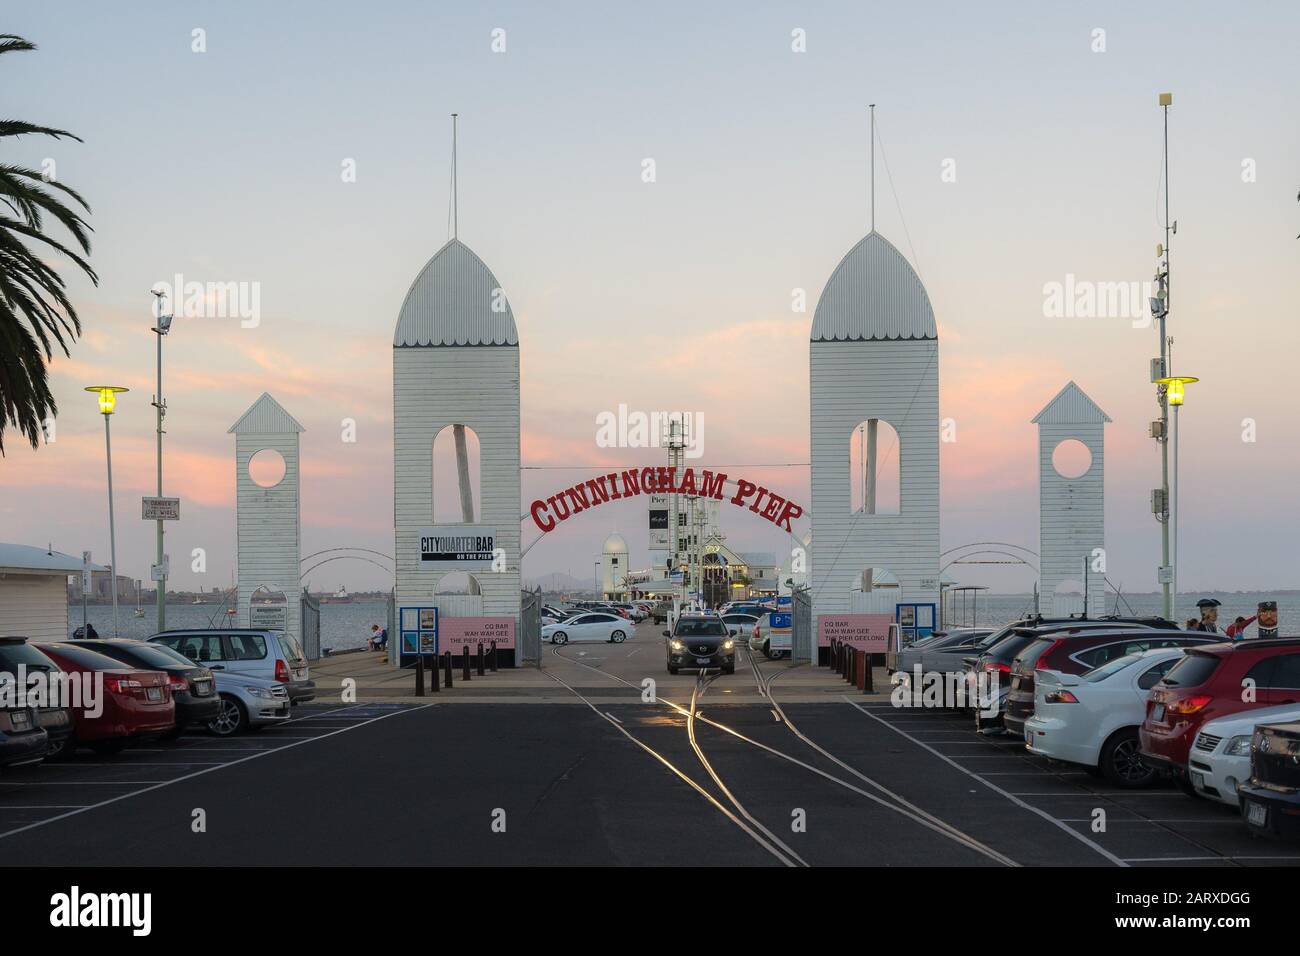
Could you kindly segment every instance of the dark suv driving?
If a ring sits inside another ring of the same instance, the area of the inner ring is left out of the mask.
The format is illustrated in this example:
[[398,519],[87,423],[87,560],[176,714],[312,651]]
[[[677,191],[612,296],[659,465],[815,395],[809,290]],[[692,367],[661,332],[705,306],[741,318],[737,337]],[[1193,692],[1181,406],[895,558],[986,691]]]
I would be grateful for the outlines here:
[[667,639],[667,669],[670,674],[677,674],[680,668],[701,668],[718,667],[725,673],[735,673],[735,631],[729,631],[723,621],[717,615],[680,615],[672,631],[665,630],[663,634]]

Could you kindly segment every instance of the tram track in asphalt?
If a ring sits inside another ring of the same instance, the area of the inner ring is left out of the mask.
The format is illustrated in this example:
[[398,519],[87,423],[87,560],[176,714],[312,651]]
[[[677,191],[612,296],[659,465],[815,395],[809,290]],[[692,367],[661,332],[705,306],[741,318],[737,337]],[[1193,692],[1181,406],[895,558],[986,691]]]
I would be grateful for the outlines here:
[[[1020,866],[1014,859],[987,845],[893,792],[875,780],[861,773],[803,736],[782,715],[777,720],[807,745],[885,796],[880,796],[777,748],[753,739],[728,724],[706,717],[698,712],[699,693],[708,687],[718,675],[701,674],[697,679],[690,708],[656,694],[652,702],[669,708],[686,720],[689,741],[695,755],[712,779],[717,774],[715,784],[726,799],[741,812],[748,814],[699,746],[694,730],[697,723],[721,732],[751,748],[775,757],[851,792],[878,806],[900,815],[936,834],[984,857],[987,861],[1006,866]],[[640,687],[614,674],[560,653],[558,648],[552,646],[552,653],[559,659],[599,674],[603,677],[639,691]],[[616,725],[620,731],[684,777],[684,773],[662,755],[634,736],[618,721]],[[568,689],[604,718],[614,724],[616,718],[591,704],[576,688],[551,673],[549,677]],[[760,686],[760,694],[773,705],[773,711],[779,715],[779,706],[771,699],[769,682],[765,682],[751,655],[750,662]],[[719,801],[710,794],[711,802],[720,807]],[[697,790],[702,789],[692,781]]]

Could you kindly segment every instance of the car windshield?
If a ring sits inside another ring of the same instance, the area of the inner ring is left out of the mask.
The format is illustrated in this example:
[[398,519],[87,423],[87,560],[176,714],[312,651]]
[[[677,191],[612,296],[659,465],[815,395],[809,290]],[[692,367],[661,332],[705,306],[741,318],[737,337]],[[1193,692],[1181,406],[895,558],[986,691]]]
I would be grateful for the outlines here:
[[281,632],[278,636],[282,650],[289,659],[294,660],[302,660],[304,655],[295,638]]
[[1196,687],[1206,682],[1218,667],[1219,658],[1213,655],[1201,654],[1189,654],[1172,667],[1160,682],[1166,686]]
[[1143,655],[1137,654],[1130,654],[1116,658],[1088,671],[1081,675],[1082,679],[1091,682],[1099,682],[1128,667],[1140,660]]
[[30,670],[35,669],[49,670],[56,667],[52,661],[38,650],[27,643],[0,643],[0,672],[16,674],[18,665],[23,665]]
[[1023,649],[1015,658],[1015,663],[1021,671],[1032,671],[1036,662],[1047,649],[1055,644],[1055,639],[1048,638],[1035,640]]
[[51,646],[50,651],[73,664],[91,671],[101,671],[121,669],[131,666],[100,653],[65,643]]
[[110,644],[86,648],[113,658],[117,656],[115,652],[120,650],[124,658],[128,658],[130,664],[149,668],[170,669],[191,668],[195,665],[182,655],[161,645],[140,643],[124,644]]
[[726,636],[726,629],[723,622],[717,619],[684,619],[677,621],[676,636],[681,637],[714,636]]
[[1017,625],[1011,624],[993,631],[980,640],[974,645],[975,649],[982,651],[990,648],[995,644],[1012,634]]

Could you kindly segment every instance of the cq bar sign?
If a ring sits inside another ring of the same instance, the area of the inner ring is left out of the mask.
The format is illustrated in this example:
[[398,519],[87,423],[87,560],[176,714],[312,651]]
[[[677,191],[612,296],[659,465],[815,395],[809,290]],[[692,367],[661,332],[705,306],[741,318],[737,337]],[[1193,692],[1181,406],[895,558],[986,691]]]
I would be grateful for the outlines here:
[[433,569],[460,569],[490,567],[495,557],[496,541],[496,529],[475,525],[461,525],[422,529],[419,535],[421,567]]

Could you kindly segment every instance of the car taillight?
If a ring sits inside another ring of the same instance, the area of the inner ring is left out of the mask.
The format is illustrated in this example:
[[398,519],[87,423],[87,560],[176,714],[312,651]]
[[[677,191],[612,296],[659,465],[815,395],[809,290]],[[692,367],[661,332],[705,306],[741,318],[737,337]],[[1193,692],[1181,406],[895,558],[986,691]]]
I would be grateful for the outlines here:
[[991,673],[995,672],[1002,673],[1010,673],[1011,668],[1008,664],[993,662],[986,662],[984,666],[984,670]]
[[107,677],[104,681],[105,688],[114,693],[130,694],[134,691],[142,689],[143,685],[139,682],[135,680],[127,678]]
[[1071,692],[1067,690],[1061,690],[1047,693],[1044,698],[1044,702],[1053,704],[1062,703],[1079,703],[1078,698]]
[[1062,643],[1061,640],[1057,640],[1044,651],[1040,655],[1035,665],[1035,670],[1044,669],[1050,669],[1047,660],[1050,654]]
[[290,679],[289,669],[287,663],[282,659],[277,659],[275,666],[275,680],[279,682],[288,682]]
[[184,677],[180,677],[175,675],[168,675],[167,682],[169,689],[174,693],[183,692],[188,691],[189,686],[187,681]]
[[1202,709],[1214,699],[1211,695],[1193,695],[1188,697],[1176,698],[1167,703],[1166,708],[1168,712],[1183,715],[1192,714]]

